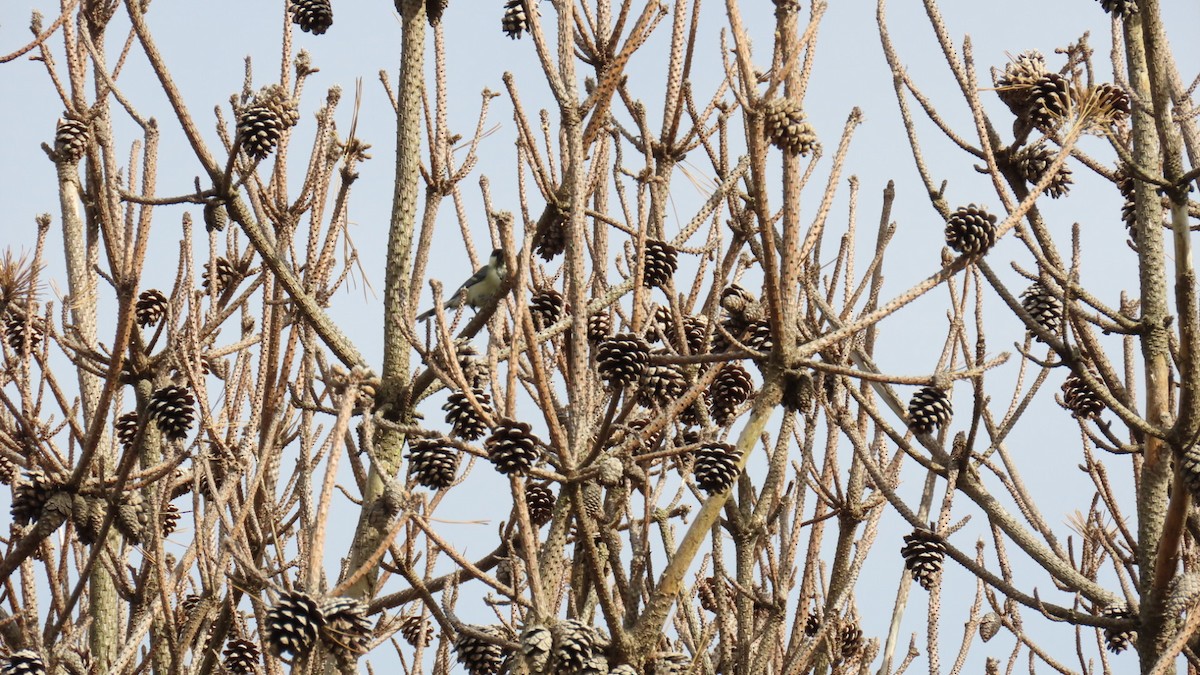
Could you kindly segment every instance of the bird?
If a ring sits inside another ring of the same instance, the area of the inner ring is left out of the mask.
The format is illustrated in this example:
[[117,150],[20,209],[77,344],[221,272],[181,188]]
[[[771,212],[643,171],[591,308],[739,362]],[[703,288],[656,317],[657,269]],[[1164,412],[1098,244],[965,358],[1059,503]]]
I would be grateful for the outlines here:
[[[464,303],[472,308],[477,309],[491,299],[499,289],[507,273],[504,249],[498,248],[491,253],[488,263],[479,269],[456,290],[443,305],[447,309],[455,309],[461,307]],[[416,321],[424,321],[428,319],[435,313],[435,309],[431,308],[416,317]]]

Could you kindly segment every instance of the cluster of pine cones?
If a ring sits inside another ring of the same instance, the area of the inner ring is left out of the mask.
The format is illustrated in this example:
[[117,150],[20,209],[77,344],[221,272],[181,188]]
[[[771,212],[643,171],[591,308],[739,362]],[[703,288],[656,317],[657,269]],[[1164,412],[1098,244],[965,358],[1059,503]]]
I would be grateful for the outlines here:
[[[606,519],[604,490],[638,483],[653,466],[678,467],[701,493],[718,494],[729,490],[740,474],[741,452],[718,437],[746,412],[756,393],[755,377],[745,361],[762,366],[773,345],[770,326],[756,297],[735,284],[723,291],[715,324],[706,316],[679,316],[663,306],[651,313],[642,331],[613,331],[616,317],[609,309],[586,317],[591,366],[610,396],[631,402],[625,417],[613,421],[607,438],[594,441],[602,448],[583,487],[584,511],[589,518]],[[486,366],[472,348],[460,346],[454,356],[464,378],[444,402],[446,436],[409,439],[408,474],[415,483],[434,490],[450,489],[459,478],[463,443],[479,442],[493,469],[504,475],[525,476],[524,503],[532,525],[541,526],[551,521],[558,498],[551,482],[531,476],[555,450],[535,434],[530,424],[503,416],[495,408]],[[576,620],[561,620],[550,624],[524,626],[517,635],[500,626],[465,626],[454,641],[458,661],[471,675],[503,672],[512,659],[523,659],[534,673],[637,673],[631,666],[607,661],[608,637],[600,629]],[[669,242],[651,239],[646,244],[640,266],[644,288],[671,289],[679,254]],[[573,312],[560,291],[547,287],[531,291],[529,311],[537,331],[552,328]],[[791,376],[785,402],[793,410],[810,411],[814,398],[811,374]],[[691,660],[682,653],[668,649],[654,657],[653,673],[686,672]],[[703,377],[711,377],[710,387],[689,406],[678,403],[692,383]],[[689,363],[687,357],[727,352],[729,359],[713,363]],[[651,425],[665,418],[673,420],[665,427],[650,432]],[[547,237],[546,251],[555,256],[554,237]],[[667,457],[679,457],[682,461],[666,463]]]
[[[470,675],[492,675],[510,671],[512,662],[519,659],[532,674],[605,675],[637,675],[642,672],[658,675],[684,675],[693,663],[683,652],[667,650],[656,653],[641,671],[626,663],[610,664],[604,652],[609,647],[609,638],[602,630],[577,619],[564,619],[547,625],[535,624],[523,627],[519,635],[510,635],[502,625],[464,626],[459,632],[454,646],[457,660]],[[509,643],[515,643],[516,649],[508,648]]]
[[[587,330],[595,371],[612,396],[634,401],[628,416],[613,423],[597,466],[608,467],[596,477],[601,485],[612,486],[628,476],[637,457],[651,453],[685,454],[697,488],[711,495],[729,489],[739,474],[740,451],[714,438],[721,429],[728,429],[753,401],[756,384],[743,359],[762,365],[772,347],[771,330],[757,299],[735,284],[722,293],[719,325],[711,326],[706,316],[677,316],[665,307],[659,307],[641,332],[612,332],[613,316],[608,310],[587,317]],[[483,450],[496,471],[505,475],[527,475],[553,450],[535,435],[530,424],[496,414],[483,365],[473,349],[460,347],[456,356],[467,386],[452,391],[443,407],[448,430],[443,437],[412,438],[409,443],[409,474],[418,484],[439,491],[453,486],[460,466],[461,443],[482,440]],[[644,250],[642,282],[648,288],[669,288],[678,263],[678,252],[668,242],[649,240]],[[549,329],[570,313],[561,293],[551,287],[532,291],[529,310],[537,330]],[[789,376],[783,404],[793,410],[809,410],[813,399],[812,377],[806,373]],[[547,485],[531,482],[526,492],[534,520],[546,519],[546,504],[554,501]],[[693,380],[711,376],[711,386],[688,407],[678,404]],[[671,426],[646,435],[644,429],[674,405]],[[728,352],[730,359],[713,364],[688,362],[688,357]],[[664,443],[671,427],[679,429],[670,443]],[[686,445],[687,451],[672,451]]]

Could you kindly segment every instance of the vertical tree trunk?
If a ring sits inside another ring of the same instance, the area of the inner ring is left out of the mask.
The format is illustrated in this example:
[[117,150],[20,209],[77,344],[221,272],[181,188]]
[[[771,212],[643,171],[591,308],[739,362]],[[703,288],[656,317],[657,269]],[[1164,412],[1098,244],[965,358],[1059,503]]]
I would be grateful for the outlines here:
[[[412,313],[407,301],[410,286],[411,248],[417,211],[420,158],[420,114],[422,101],[426,16],[424,0],[397,0],[396,7],[401,16],[402,31],[396,139],[396,174],[385,271],[384,302],[384,354],[379,402],[393,421],[401,421],[408,413],[410,346],[398,328]],[[381,465],[372,464],[364,496],[364,502],[347,568],[352,575],[376,549],[385,534],[389,519],[379,517],[380,500],[386,485],[400,470],[404,435],[394,430],[380,429],[374,445]],[[347,592],[352,597],[368,598],[374,595],[377,573],[373,570],[363,575]]]

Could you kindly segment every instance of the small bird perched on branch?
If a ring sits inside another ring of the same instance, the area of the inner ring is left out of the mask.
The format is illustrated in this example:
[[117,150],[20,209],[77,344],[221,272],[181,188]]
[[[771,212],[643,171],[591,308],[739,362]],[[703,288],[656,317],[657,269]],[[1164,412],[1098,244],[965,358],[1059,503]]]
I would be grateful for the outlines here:
[[[473,309],[477,309],[491,299],[499,289],[507,274],[504,250],[499,247],[492,252],[487,264],[478,270],[452,294],[443,306],[447,309],[456,309],[465,304]],[[431,308],[416,317],[416,321],[423,321],[428,319],[435,313],[435,309]]]

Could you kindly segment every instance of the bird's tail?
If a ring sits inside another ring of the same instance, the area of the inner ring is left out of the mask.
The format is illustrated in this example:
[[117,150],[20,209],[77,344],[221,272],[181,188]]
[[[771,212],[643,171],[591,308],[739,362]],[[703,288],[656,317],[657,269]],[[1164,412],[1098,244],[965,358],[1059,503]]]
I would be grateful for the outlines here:
[[435,310],[432,308],[416,316],[415,320],[419,322],[427,320],[435,314]]

